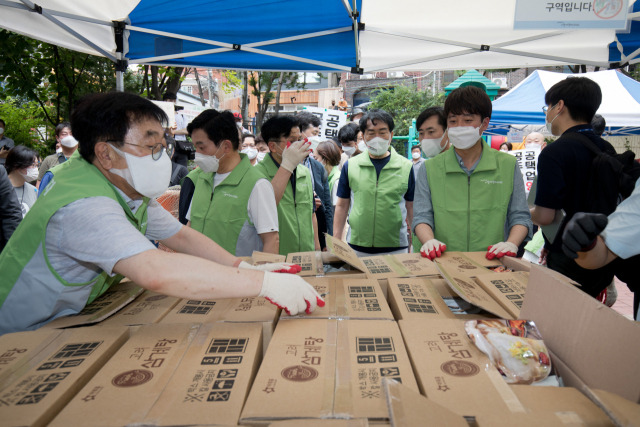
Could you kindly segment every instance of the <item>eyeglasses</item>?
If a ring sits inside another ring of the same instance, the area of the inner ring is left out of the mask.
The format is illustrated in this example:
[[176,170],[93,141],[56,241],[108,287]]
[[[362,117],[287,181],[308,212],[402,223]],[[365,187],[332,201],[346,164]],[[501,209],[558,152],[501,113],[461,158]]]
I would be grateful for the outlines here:
[[[167,141],[166,148],[162,143],[158,143],[152,146],[148,145],[143,146],[136,144],[125,142],[123,141],[124,144],[140,147],[145,147],[151,150],[151,155],[153,160],[159,160],[161,156],[163,151],[166,151],[168,157],[171,158],[174,152],[175,148],[175,144]],[[115,142],[119,142],[117,141],[106,141],[110,143]]]
[[555,105],[554,105],[550,107],[549,107],[545,105],[545,106],[542,107],[542,111],[546,114],[548,110],[555,107]]

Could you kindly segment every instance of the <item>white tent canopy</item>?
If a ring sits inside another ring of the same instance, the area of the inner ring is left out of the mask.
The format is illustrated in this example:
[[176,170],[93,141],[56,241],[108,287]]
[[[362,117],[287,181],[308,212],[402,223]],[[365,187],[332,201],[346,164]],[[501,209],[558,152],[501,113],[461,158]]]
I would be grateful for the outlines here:
[[[615,38],[615,30],[513,30],[516,0],[495,0],[488,2],[473,0],[452,0],[445,2],[414,0],[281,0],[270,2],[251,0],[221,1],[179,0],[42,0],[36,5],[29,0],[0,0],[0,27],[37,39],[75,50],[108,57],[158,65],[189,65],[243,69],[271,69],[307,71],[348,71],[469,69],[536,67],[569,64],[583,64],[609,67],[609,45]],[[179,43],[176,53],[167,55],[158,54],[154,39],[171,39]],[[122,52],[117,52],[115,29],[112,21],[125,22]],[[311,19],[310,10],[318,13]]]
[[528,77],[504,95],[493,102],[493,110],[490,131],[495,133],[500,129],[506,130],[512,126],[518,128],[522,125],[535,125],[544,127],[545,117],[542,108],[546,91],[559,81],[573,76],[589,78],[599,84],[602,92],[602,101],[597,113],[603,116],[612,135],[623,134],[640,134],[640,83],[615,70],[610,70],[584,73],[577,75],[536,70]]

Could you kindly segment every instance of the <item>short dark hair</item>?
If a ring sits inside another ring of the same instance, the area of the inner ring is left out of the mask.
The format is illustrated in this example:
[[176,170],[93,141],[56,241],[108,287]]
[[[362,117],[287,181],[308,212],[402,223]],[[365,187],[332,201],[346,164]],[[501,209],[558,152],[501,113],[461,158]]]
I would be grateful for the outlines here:
[[265,142],[276,141],[283,137],[288,137],[291,133],[292,128],[300,126],[296,117],[289,115],[280,115],[271,118],[264,123],[261,128],[261,133]]
[[506,145],[508,149],[508,151],[512,151],[512,143],[508,142],[504,142],[500,144],[499,148],[501,149],[503,145]]
[[36,157],[37,153],[33,150],[25,146],[21,145],[17,145],[10,150],[7,155],[5,163],[5,168],[8,174],[15,170],[25,168],[32,166]]
[[263,138],[261,133],[258,133],[255,137],[255,142],[256,144],[261,143],[267,144],[267,143]]
[[426,120],[433,116],[438,116],[438,122],[442,127],[442,128],[446,130],[447,126],[446,116],[445,116],[443,107],[438,106],[430,107],[426,109],[420,113],[416,120],[416,129],[419,129]]
[[597,114],[596,113],[591,121],[591,125],[596,135],[600,136],[604,133],[606,126],[606,121],[603,116]]
[[66,128],[72,129],[71,128],[71,124],[68,122],[63,122],[59,124],[58,124],[55,129],[55,136],[59,136],[62,131]]
[[163,99],[163,101],[169,100],[173,100],[176,99],[177,101],[177,97],[176,93],[172,92],[165,92],[162,99]]
[[298,123],[301,131],[303,132],[309,128],[310,126],[319,127],[321,126],[321,120],[315,115],[311,113],[303,111],[296,114],[296,118],[298,119]]
[[378,120],[384,121],[388,126],[390,133],[394,128],[394,121],[391,115],[387,112],[381,109],[373,109],[366,112],[363,117],[359,121],[359,125],[360,129],[363,133],[363,135],[366,130],[369,120],[375,126]]
[[208,109],[199,114],[186,128],[190,135],[197,129],[202,129],[217,148],[223,140],[227,140],[231,141],[233,149],[237,151],[239,147],[239,137],[238,130],[233,113],[230,111],[219,112],[213,109]]
[[415,144],[411,147],[411,151],[413,151],[413,149],[417,149],[415,148],[421,149],[421,145],[417,143]]
[[323,158],[332,166],[336,166],[340,163],[341,159],[341,154],[340,150],[336,144],[331,140],[327,140],[319,143],[316,149],[316,153]]
[[360,131],[359,125],[355,123],[349,123],[340,128],[338,135],[338,143],[341,148],[343,143],[347,143],[352,141],[355,142],[357,141],[357,136]]
[[256,139],[255,135],[254,135],[250,133],[244,133],[242,136],[241,142],[245,142],[243,141],[247,138],[254,138],[254,142],[257,142]]
[[0,118],[0,123],[2,123],[2,125],[6,127],[6,124],[4,120]]
[[492,105],[489,96],[481,89],[475,86],[469,85],[467,86],[462,86],[452,91],[446,98],[444,106],[444,112],[446,119],[451,114],[458,115],[465,114],[477,114],[481,116],[481,120],[491,117],[492,111]]
[[545,104],[548,106],[554,106],[562,99],[567,108],[572,119],[576,121],[590,123],[599,107],[602,101],[602,91],[598,84],[594,81],[585,77],[568,77],[552,86],[545,94]]
[[123,92],[110,92],[87,95],[80,100],[72,113],[70,122],[75,137],[79,142],[79,151],[82,157],[89,162],[92,162],[95,156],[95,144],[100,141],[110,141],[121,147],[124,145],[124,139],[132,124],[145,119],[157,120],[161,125],[169,121],[163,110],[147,99],[134,94]]

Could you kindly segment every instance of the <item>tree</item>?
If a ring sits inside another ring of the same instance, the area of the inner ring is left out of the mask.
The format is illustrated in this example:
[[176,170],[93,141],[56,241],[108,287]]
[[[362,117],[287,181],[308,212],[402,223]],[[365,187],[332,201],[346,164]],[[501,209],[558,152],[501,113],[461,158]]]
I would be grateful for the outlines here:
[[[49,135],[47,131],[47,121],[38,103],[34,101],[27,102],[21,101],[12,98],[8,98],[0,103],[0,117],[6,122],[7,128],[7,135],[14,140],[16,145],[24,145],[35,150],[43,157],[49,153]],[[49,114],[53,114],[53,107],[47,107]]]
[[425,108],[444,104],[444,94],[441,93],[433,96],[429,90],[418,91],[415,85],[406,86],[402,85],[383,89],[373,98],[370,105],[370,109],[376,108],[385,110],[393,117],[395,125],[394,134],[398,136],[406,136],[413,121]]
[[[280,91],[283,85],[290,90],[291,88],[302,89],[305,87],[305,83],[298,80],[299,74],[295,72],[258,72],[250,72],[248,83],[252,90],[252,94],[257,98],[256,128],[258,132],[265,118],[268,107],[271,102],[276,97],[273,92],[274,84],[276,85],[278,98],[277,103],[279,109],[279,97]],[[276,108],[276,115],[279,113]]]
[[191,70],[185,67],[170,67],[146,65],[139,65],[138,67],[141,78],[137,83],[137,93],[150,99],[161,100],[165,92],[177,93],[180,88],[182,82],[186,76]]

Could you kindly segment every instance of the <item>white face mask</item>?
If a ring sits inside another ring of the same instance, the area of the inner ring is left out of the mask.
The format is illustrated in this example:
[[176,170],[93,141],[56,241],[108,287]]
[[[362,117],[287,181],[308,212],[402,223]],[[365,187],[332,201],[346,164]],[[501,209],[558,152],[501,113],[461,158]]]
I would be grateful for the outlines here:
[[343,146],[342,149],[345,154],[349,157],[352,157],[355,152],[356,148],[357,147],[353,147]]
[[34,166],[32,167],[27,168],[26,174],[21,174],[26,181],[29,182],[33,181],[37,179],[39,175],[39,172],[37,167]]
[[151,154],[146,156],[140,157],[121,151],[117,147],[112,146],[117,153],[126,160],[128,169],[117,169],[113,168],[108,171],[122,177],[140,194],[146,197],[155,198],[163,194],[169,186],[172,170],[171,161],[164,150],[158,160],[154,160]]
[[251,160],[255,159],[258,155],[258,153],[257,149],[249,147],[242,150],[241,153],[246,154],[250,160]]
[[358,150],[361,152],[363,152],[367,150],[367,147],[364,141],[360,141],[357,145]]
[[412,152],[412,158],[415,160],[419,159],[421,156],[422,155],[418,152]]
[[320,136],[309,136],[311,137],[307,137],[308,142],[311,144],[309,148],[313,151],[315,151],[317,148],[320,142],[324,141],[323,140]]
[[4,128],[1,128],[0,126],[0,136],[4,134]]
[[257,158],[258,162],[262,161],[265,157],[267,153],[265,152],[258,152],[257,154]]
[[62,153],[62,148],[57,148],[56,150],[56,154]]
[[384,155],[387,151],[390,145],[390,139],[386,139],[379,137],[374,137],[374,138],[366,142],[366,146],[370,153],[374,156],[380,156]]
[[504,152],[508,152],[509,151],[507,147],[502,147],[504,148],[500,148],[500,151]]
[[359,119],[354,119],[352,122],[359,125],[359,123],[360,119],[358,118]]
[[441,153],[445,149],[441,145],[444,135],[439,138],[431,139],[426,138],[421,140],[421,147],[426,157],[431,158]]
[[68,135],[60,140],[60,144],[68,148],[72,148],[77,146],[78,142],[72,135]]
[[[221,158],[218,158],[214,155],[206,155],[196,152],[194,161],[204,172],[209,173],[217,173],[219,168],[219,164],[220,160],[224,157],[224,153]],[[219,146],[216,154],[220,148]]]
[[480,133],[478,128],[471,126],[460,126],[458,127],[452,127],[447,129],[449,140],[454,147],[458,149],[465,150],[470,148],[476,144],[480,137]]

